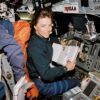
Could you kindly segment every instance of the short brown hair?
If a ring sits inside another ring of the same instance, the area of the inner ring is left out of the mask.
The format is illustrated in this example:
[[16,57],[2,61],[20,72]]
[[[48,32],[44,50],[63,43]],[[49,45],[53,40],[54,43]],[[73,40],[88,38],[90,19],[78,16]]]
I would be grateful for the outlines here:
[[31,25],[33,29],[33,26],[37,24],[39,19],[39,18],[43,18],[48,17],[52,19],[53,19],[53,14],[51,10],[47,8],[41,8],[37,10],[36,10],[33,16]]

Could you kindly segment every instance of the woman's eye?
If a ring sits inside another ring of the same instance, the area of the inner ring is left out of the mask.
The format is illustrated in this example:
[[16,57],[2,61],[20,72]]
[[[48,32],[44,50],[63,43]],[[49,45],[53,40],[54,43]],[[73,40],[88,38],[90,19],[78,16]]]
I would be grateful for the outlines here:
[[41,25],[41,27],[45,27],[47,25]]
[[52,24],[48,25],[41,25],[41,27],[52,27]]

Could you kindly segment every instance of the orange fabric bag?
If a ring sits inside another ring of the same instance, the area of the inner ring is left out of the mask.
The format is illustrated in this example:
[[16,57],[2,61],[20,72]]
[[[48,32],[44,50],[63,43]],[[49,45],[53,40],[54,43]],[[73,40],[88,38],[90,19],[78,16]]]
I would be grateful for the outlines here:
[[[30,33],[31,30],[29,22],[23,20],[19,20],[19,21],[14,22],[14,36],[15,40],[19,43],[22,48],[22,50],[24,54],[25,62],[27,59],[27,52],[26,51],[27,43],[30,37],[30,35],[31,31]],[[34,98],[38,97],[39,93],[37,87],[36,88],[35,84],[31,86],[27,93],[27,96],[30,97],[30,100],[33,98]],[[31,81],[29,77],[28,71],[25,63],[26,80],[27,79],[29,81]]]
[[14,37],[17,42],[21,45],[23,53],[24,53],[25,59],[26,61],[27,59],[27,52],[26,54],[27,41],[29,40],[30,36],[30,32],[31,28],[30,30],[30,25],[27,21],[21,20],[17,21],[14,23]]

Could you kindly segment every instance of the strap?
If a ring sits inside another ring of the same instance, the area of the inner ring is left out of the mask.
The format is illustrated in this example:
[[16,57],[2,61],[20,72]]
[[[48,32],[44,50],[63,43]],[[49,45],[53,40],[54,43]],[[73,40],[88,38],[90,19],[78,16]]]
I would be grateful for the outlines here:
[[12,93],[13,89],[13,88],[15,84],[14,77],[13,73],[12,68],[9,63],[7,59],[7,56],[3,54],[2,55],[1,59],[2,67],[2,75],[5,79],[6,80],[9,87]]

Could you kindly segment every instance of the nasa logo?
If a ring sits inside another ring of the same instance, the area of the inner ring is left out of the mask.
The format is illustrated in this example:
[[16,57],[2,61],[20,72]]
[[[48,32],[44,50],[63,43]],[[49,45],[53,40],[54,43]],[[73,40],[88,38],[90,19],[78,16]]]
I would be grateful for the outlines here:
[[65,9],[67,12],[72,11],[76,11],[76,9],[77,11],[76,6],[71,5],[67,5],[65,8]]

